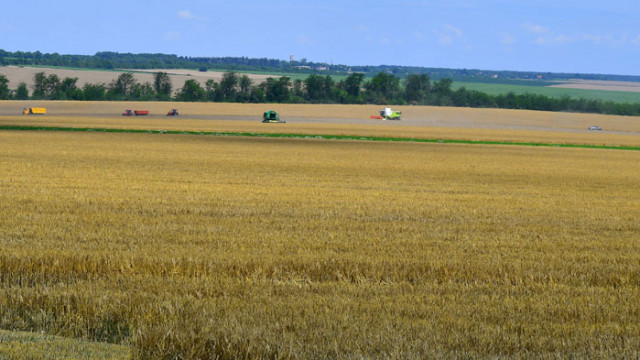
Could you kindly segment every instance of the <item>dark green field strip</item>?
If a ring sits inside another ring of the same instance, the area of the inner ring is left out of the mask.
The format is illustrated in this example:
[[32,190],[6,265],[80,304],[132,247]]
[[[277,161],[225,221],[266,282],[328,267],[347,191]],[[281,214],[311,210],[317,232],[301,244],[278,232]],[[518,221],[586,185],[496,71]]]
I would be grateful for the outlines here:
[[159,130],[125,129],[93,128],[59,127],[4,125],[6,126],[0,126],[0,130],[41,131],[88,132],[123,133],[173,134],[224,136],[258,137],[275,138],[308,139],[335,140],[374,141],[401,142],[435,143],[454,144],[497,145],[527,146],[548,147],[579,148],[624,150],[640,151],[640,147],[634,146],[623,146],[588,144],[546,143],[532,142],[491,141],[471,140],[447,139],[412,138],[402,137],[361,136],[349,135],[295,134],[297,133],[268,133],[246,132],[223,132],[201,131]]

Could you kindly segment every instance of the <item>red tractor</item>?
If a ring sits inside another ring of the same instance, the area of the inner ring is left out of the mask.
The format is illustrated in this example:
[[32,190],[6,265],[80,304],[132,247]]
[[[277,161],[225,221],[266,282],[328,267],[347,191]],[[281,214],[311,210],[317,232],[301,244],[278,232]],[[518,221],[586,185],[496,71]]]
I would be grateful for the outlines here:
[[167,116],[179,116],[179,114],[177,110],[178,109],[173,109],[167,113]]

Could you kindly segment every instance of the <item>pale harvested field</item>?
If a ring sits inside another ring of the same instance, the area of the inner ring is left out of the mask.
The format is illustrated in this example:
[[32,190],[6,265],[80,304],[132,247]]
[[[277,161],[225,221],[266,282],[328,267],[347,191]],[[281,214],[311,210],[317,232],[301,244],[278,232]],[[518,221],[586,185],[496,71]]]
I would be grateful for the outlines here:
[[[172,80],[175,79],[174,84],[178,84],[182,85],[186,79],[196,79],[203,85],[207,80],[212,79],[218,82],[222,79],[223,71],[213,71],[201,72],[196,70],[178,69],[140,69],[138,70],[130,70],[133,71],[152,74],[159,72],[167,72],[172,78]],[[269,77],[278,77],[273,75],[251,74],[245,74],[256,83],[261,83]],[[243,75],[240,71],[238,74]]]
[[629,92],[640,92],[640,83],[631,82],[613,81],[584,80],[570,80],[569,82],[557,85],[553,85],[549,87],[577,89],[594,90],[614,91]]
[[[381,108],[374,105],[314,105],[146,102],[0,101],[0,125],[21,125],[153,129],[174,130],[266,132],[352,135],[506,141],[518,141],[587,144],[628,145],[636,146],[640,144],[640,117],[634,117],[512,110],[410,106],[398,107],[403,113],[403,121],[382,121],[369,118]],[[280,113],[286,124],[261,124],[262,113],[268,109],[274,109]],[[47,115],[43,117],[18,115],[24,106],[43,106],[48,108]],[[126,109],[151,110],[151,115],[147,117],[123,117],[119,114]],[[166,111],[176,107],[182,115],[177,118],[165,117]],[[605,131],[590,131],[586,129],[592,125],[600,125]]]
[[[194,70],[164,69],[142,70],[129,70],[125,69],[117,70],[94,70],[47,68],[38,67],[0,66],[0,74],[6,75],[9,80],[9,89],[16,89],[20,82],[24,82],[28,85],[29,89],[33,89],[34,79],[34,75],[39,72],[44,72],[48,75],[55,74],[61,79],[65,77],[78,78],[77,86],[81,87],[86,83],[97,84],[101,83],[108,84],[124,72],[132,71],[138,82],[143,83],[148,82],[153,84],[153,73],[162,71],[168,73],[171,79],[174,90],[181,88],[186,80],[190,79],[194,79],[200,82],[203,87],[207,80],[212,79],[218,82],[222,79],[223,72],[213,71],[201,72]],[[247,74],[256,84],[260,83],[269,76],[263,75]]]

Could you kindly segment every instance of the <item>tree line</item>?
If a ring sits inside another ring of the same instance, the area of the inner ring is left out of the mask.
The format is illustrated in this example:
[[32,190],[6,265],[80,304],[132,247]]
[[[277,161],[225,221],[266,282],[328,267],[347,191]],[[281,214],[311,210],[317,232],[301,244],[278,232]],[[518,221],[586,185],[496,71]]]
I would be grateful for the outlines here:
[[[144,53],[140,54],[112,52],[108,51],[98,52],[93,55],[70,55],[66,54],[16,51],[11,52],[0,49],[0,66],[12,65],[19,66],[53,66],[96,69],[197,69],[203,70],[216,69],[225,69],[251,71],[267,71],[308,72],[313,70],[299,67],[301,65],[310,65],[310,67],[322,66],[328,68],[332,66],[324,63],[314,63],[303,61],[288,61],[276,59],[262,58],[232,57],[191,57],[157,53]],[[332,72],[345,71],[349,68],[344,65],[335,65]]]
[[381,72],[390,73],[403,78],[409,74],[427,74],[433,79],[448,78],[467,81],[489,81],[493,83],[516,83],[525,79],[529,81],[578,79],[620,81],[640,81],[640,76],[600,74],[560,73],[520,71],[492,71],[473,69],[433,68],[413,66],[383,65],[351,66],[340,64],[307,61],[307,59],[288,61],[276,59],[237,57],[191,57],[157,53],[123,53],[106,51],[98,52],[93,55],[72,55],[66,54],[16,51],[12,52],[0,49],[0,65],[57,66],[97,69],[183,69],[251,71],[279,72],[313,74],[345,75],[353,72],[364,73],[366,77],[372,77]]
[[154,72],[153,82],[139,82],[131,72],[124,72],[108,84],[100,83],[96,84],[86,83],[81,87],[77,84],[78,78],[72,77],[59,78],[56,74],[35,73],[31,91],[23,81],[14,91],[8,88],[9,81],[5,75],[0,74],[0,99],[33,100],[80,100],[91,101],[114,100],[208,102],[354,104],[407,105],[423,105],[486,108],[494,108],[593,113],[640,116],[640,103],[617,103],[609,101],[583,99],[566,96],[557,98],[533,94],[509,94],[492,95],[462,87],[454,90],[452,79],[446,78],[434,81],[426,74],[411,74],[402,79],[394,75],[382,72],[367,80],[363,73],[353,73],[337,82],[332,76],[312,74],[303,79],[294,80],[286,76],[268,79],[256,85],[247,75],[241,75],[234,71],[225,71],[220,81],[209,79],[203,84],[194,79],[187,79],[182,86],[175,91],[170,76],[165,72]]

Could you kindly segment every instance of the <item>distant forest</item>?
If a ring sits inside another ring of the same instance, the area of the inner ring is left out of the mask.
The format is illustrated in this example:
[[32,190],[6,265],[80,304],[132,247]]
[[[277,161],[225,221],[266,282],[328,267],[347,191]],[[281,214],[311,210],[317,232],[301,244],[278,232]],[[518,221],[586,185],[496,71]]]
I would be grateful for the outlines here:
[[[32,90],[23,82],[15,89],[8,89],[9,80],[0,73],[0,99],[35,100],[74,100],[97,101],[105,100],[247,102],[254,103],[296,103],[420,105],[517,109],[593,113],[640,116],[640,103],[618,103],[607,101],[565,97],[557,98],[533,94],[513,94],[491,95],[462,87],[454,90],[452,77],[444,77],[436,79],[425,73],[406,73],[401,76],[390,71],[381,71],[384,67],[375,67],[379,72],[369,77],[366,72],[355,71],[353,66],[338,82],[324,69],[322,74],[311,73],[303,80],[284,76],[267,78],[264,82],[256,84],[246,75],[239,75],[238,69],[255,69],[290,72],[291,63],[278,60],[238,58],[210,58],[197,59],[158,54],[136,54],[99,53],[94,56],[66,55],[16,52],[11,53],[0,51],[0,64],[103,68],[113,69],[124,68],[188,68],[196,63],[202,71],[212,68],[226,69],[220,81],[208,80],[204,85],[193,79],[187,80],[177,89],[166,72],[155,72],[153,82],[139,83],[131,72],[123,72],[109,84],[85,84],[81,87],[77,86],[78,78],[65,77],[61,79],[55,74],[47,74],[43,71],[35,74]],[[305,65],[294,69],[302,71],[316,65]],[[225,62],[235,59],[234,66],[224,66]]]
[[312,62],[305,60],[291,61],[263,58],[231,57],[190,57],[167,54],[141,54],[110,52],[99,52],[94,55],[65,55],[56,53],[26,52],[19,51],[10,52],[0,49],[0,66],[9,65],[55,66],[97,69],[185,69],[250,71],[337,75],[353,73],[362,73],[367,77],[372,77],[382,72],[403,78],[410,74],[426,74],[432,79],[448,78],[459,81],[487,80],[491,79],[495,82],[514,80],[563,80],[572,79],[640,82],[640,76],[594,74],[505,71],[462,69],[435,68],[387,65],[353,66]]

